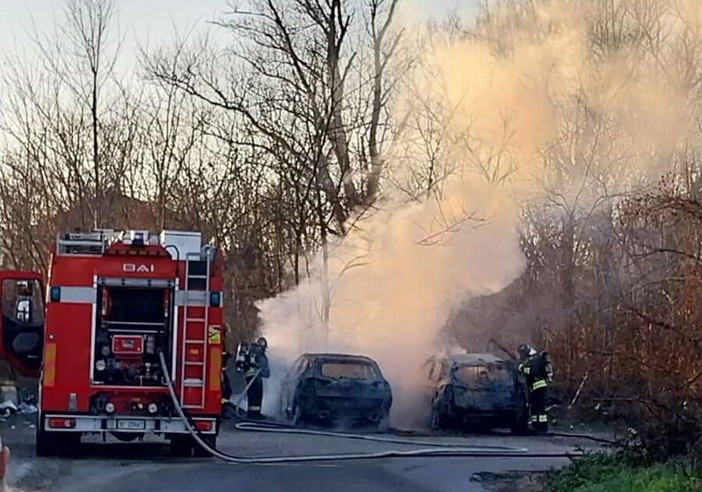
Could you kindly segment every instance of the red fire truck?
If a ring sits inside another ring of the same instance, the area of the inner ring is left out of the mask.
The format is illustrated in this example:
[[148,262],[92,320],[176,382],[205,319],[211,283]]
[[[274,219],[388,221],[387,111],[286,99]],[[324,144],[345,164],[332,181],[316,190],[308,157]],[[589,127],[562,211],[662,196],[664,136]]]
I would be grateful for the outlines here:
[[[122,231],[99,230],[89,233],[73,233],[59,236],[52,248],[47,295],[43,361],[40,383],[36,453],[40,456],[49,455],[79,445],[82,435],[100,434],[106,441],[108,433],[121,441],[131,441],[149,434],[161,435],[169,440],[174,455],[206,454],[195,442],[178,416],[167,386],[166,374],[170,376],[180,406],[188,412],[201,436],[214,448],[219,430],[221,407],[221,371],[223,348],[223,270],[221,256],[215,246],[202,244],[201,233],[169,230],[153,236],[147,231]],[[160,366],[161,353],[164,357],[166,367]]]

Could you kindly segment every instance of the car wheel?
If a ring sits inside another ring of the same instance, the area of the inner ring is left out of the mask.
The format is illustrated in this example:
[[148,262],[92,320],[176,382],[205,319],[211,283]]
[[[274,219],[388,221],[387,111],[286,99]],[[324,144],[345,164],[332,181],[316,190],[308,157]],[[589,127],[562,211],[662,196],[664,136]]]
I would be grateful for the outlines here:
[[436,405],[432,405],[430,422],[430,426],[431,430],[439,430],[445,427],[446,423],[446,419],[438,405],[434,404]]
[[382,432],[386,432],[390,429],[390,425],[389,416],[388,412],[383,412],[383,413],[376,424],[376,429]]
[[520,411],[515,414],[514,419],[510,427],[511,432],[516,435],[527,435],[529,428],[529,414],[528,409],[525,404]]
[[282,396],[279,403],[279,415],[281,419],[289,419],[290,417],[290,412],[284,398]]
[[293,426],[297,427],[298,426],[302,424],[304,420],[302,412],[300,405],[297,402],[293,407],[291,419]]

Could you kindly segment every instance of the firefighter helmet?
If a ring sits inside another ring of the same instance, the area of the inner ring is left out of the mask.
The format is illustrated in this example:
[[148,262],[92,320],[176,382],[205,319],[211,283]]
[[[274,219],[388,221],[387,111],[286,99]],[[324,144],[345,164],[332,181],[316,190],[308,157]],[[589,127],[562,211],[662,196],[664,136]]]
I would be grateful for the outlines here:
[[518,353],[521,359],[525,359],[534,354],[535,350],[527,343],[522,343],[518,348]]
[[32,290],[31,285],[28,281],[24,280],[17,282],[17,287],[18,295],[20,296],[27,297],[32,295]]

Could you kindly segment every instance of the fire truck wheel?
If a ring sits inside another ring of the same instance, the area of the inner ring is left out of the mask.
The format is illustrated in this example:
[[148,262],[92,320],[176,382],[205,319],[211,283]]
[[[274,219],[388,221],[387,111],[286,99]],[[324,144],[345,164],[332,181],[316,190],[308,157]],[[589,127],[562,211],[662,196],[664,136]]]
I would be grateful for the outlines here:
[[[203,447],[193,440],[194,452],[194,456],[199,457],[210,457],[213,455],[209,452],[202,448]],[[202,436],[201,439],[210,447],[216,449],[216,445],[217,437],[215,436]]]
[[175,435],[170,438],[170,452],[172,456],[177,457],[190,457],[193,448],[192,444],[192,438],[188,435]]
[[45,457],[58,455],[69,455],[75,453],[80,444],[81,435],[77,433],[68,433],[60,435],[49,435],[46,431],[39,429],[36,434],[36,455],[39,457]]
[[57,440],[57,449],[59,455],[63,455],[70,456],[76,454],[81,443],[81,433],[67,433],[62,435]]
[[42,429],[37,429],[36,438],[36,455],[39,457],[46,457],[55,455],[57,452],[57,444],[54,439],[50,436]]

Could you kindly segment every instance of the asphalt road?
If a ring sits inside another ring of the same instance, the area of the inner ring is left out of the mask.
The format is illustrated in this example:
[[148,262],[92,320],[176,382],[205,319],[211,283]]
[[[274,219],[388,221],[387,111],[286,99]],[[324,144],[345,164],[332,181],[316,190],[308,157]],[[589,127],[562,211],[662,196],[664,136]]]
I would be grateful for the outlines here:
[[[483,472],[500,473],[521,470],[544,470],[567,463],[567,459],[537,458],[406,458],[341,462],[321,462],[305,464],[249,465],[231,465],[213,458],[174,459],[168,456],[168,446],[159,442],[101,444],[92,442],[83,445],[79,456],[70,458],[50,458],[38,459],[34,457],[34,416],[17,415],[0,424],[3,441],[11,447],[13,455],[9,480],[10,485],[21,491],[88,491],[92,492],[141,491],[262,491],[307,492],[317,490],[340,492],[354,491],[453,492],[484,491],[483,485],[476,478]],[[223,431],[218,446],[223,452],[240,456],[277,456],[334,453],[367,453],[391,450],[412,450],[421,447],[314,436],[286,435],[237,431],[230,427]],[[575,450],[576,445],[593,446],[590,441],[555,438],[527,438],[504,435],[482,435],[478,436],[442,436],[430,438],[441,442],[473,446],[513,446],[537,452],[556,453]]]

